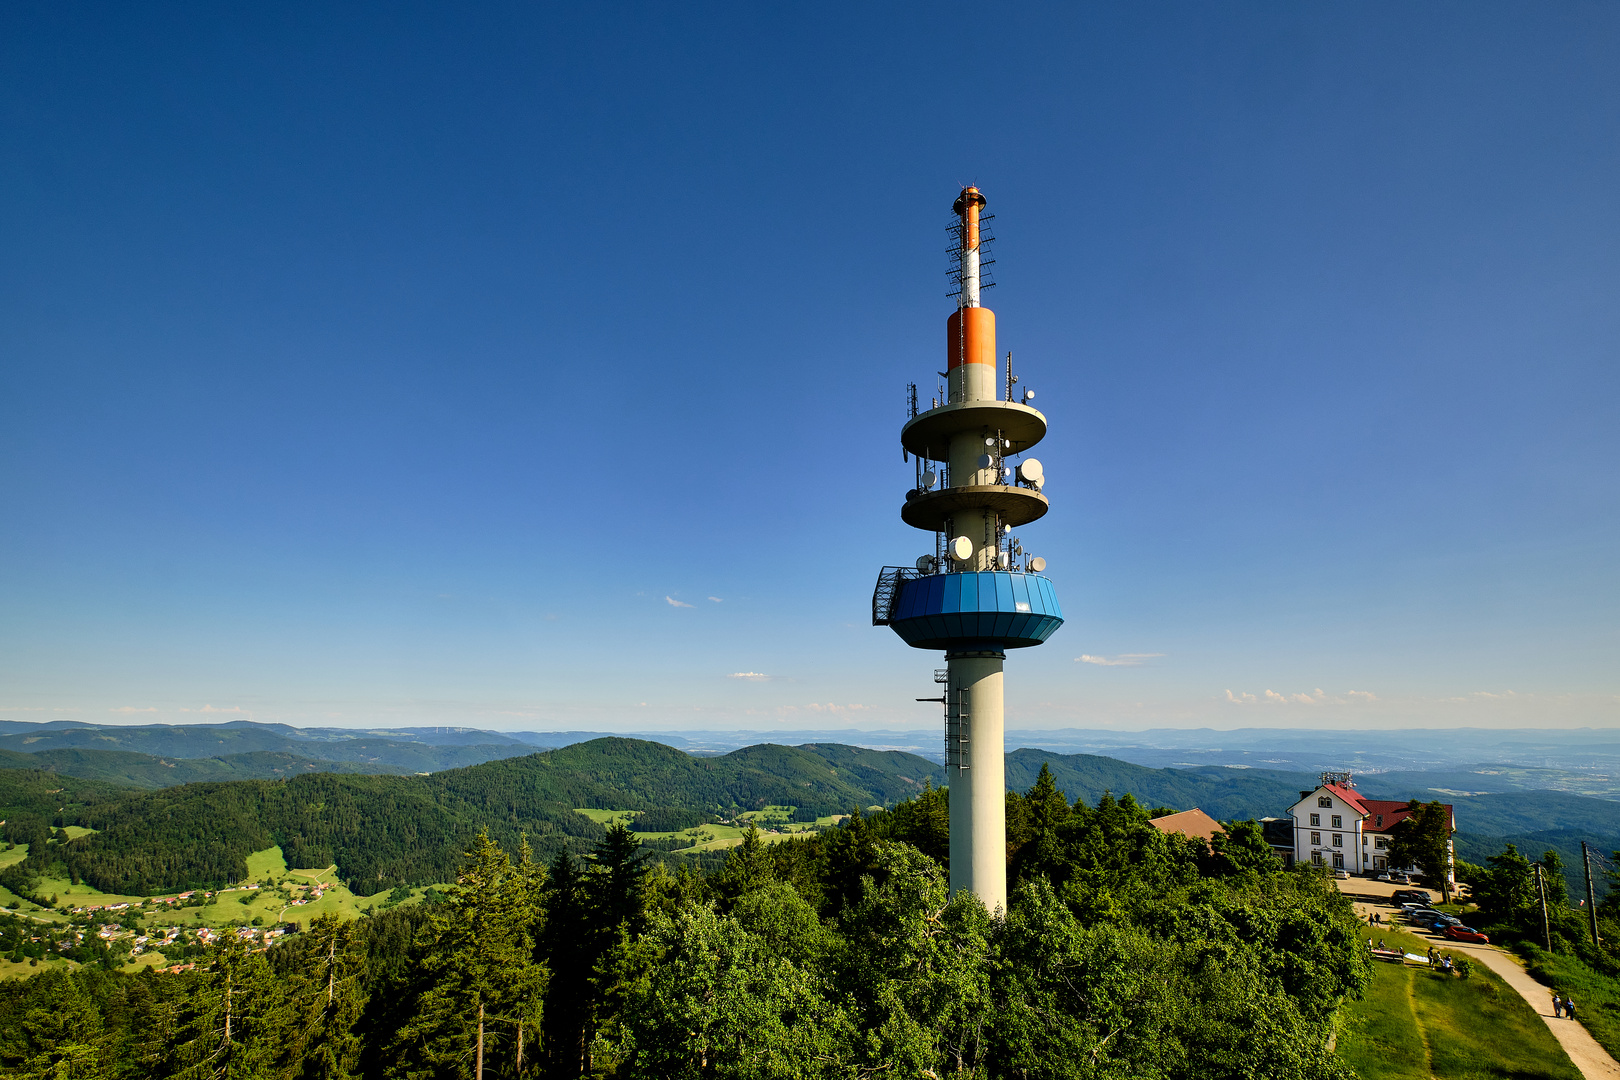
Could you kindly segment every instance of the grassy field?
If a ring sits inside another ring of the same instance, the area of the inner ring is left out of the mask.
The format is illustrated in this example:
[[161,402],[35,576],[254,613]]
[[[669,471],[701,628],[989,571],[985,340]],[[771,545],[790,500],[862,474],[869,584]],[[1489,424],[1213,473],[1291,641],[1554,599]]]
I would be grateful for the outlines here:
[[[389,889],[369,896],[354,894],[336,878],[336,868],[289,870],[279,846],[247,856],[248,877],[237,885],[218,892],[200,907],[145,907],[138,913],[146,927],[177,926],[185,928],[236,923],[250,925],[259,918],[265,926],[285,922],[306,925],[318,915],[330,913],[355,919],[368,908],[381,908],[391,898]],[[121,903],[141,905],[146,897],[101,892],[86,884],[72,885],[66,880],[41,877],[38,892],[45,897],[55,895],[59,905],[71,907],[104,906]],[[24,903],[27,914],[61,922],[65,917]],[[418,902],[427,888],[418,886],[397,903]],[[317,900],[309,886],[321,885],[321,895]],[[25,857],[27,852],[21,848],[5,855]],[[13,898],[0,888],[0,903]]]
[[[1345,1003],[1337,1046],[1340,1057],[1364,1080],[1470,1080],[1474,1078],[1509,1077],[1525,1080],[1580,1080],[1580,1075],[1539,1017],[1516,992],[1476,961],[1467,981],[1414,965],[1399,966],[1378,962],[1365,1000]],[[1431,943],[1388,925],[1368,930],[1392,947],[1423,955]]]
[[[741,844],[747,828],[725,824],[708,823],[685,830],[635,834],[640,838],[654,840],[678,838],[692,842],[692,846],[675,850],[673,855],[702,851],[722,850]],[[772,843],[791,838],[795,834],[833,826],[846,815],[834,815],[809,823],[792,823],[787,820],[796,808],[789,806],[771,806],[762,810],[745,812],[738,817],[761,829],[763,842]],[[638,811],[584,808],[575,808],[577,812],[604,826],[616,822],[630,825]]]
[[1620,981],[1593,970],[1574,957],[1549,953],[1530,944],[1522,949],[1530,975],[1549,987],[1549,994],[1554,990],[1571,996],[1576,1003],[1578,1020],[1610,1054],[1620,1057]]

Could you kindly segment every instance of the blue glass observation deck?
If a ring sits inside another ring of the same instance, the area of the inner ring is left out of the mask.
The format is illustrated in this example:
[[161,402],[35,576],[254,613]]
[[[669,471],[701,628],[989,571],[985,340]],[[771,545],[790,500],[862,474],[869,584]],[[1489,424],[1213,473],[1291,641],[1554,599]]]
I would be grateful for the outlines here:
[[908,568],[884,567],[874,595],[873,624],[891,626],[908,645],[925,650],[974,651],[1029,647],[1044,643],[1064,622],[1051,580],[1038,574],[1006,571],[988,571],[925,575]]

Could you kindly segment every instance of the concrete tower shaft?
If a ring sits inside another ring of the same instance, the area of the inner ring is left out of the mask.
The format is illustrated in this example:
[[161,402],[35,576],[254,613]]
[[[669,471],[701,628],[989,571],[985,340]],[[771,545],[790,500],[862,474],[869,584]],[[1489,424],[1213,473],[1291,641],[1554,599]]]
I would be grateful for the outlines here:
[[992,914],[1007,909],[1006,862],[1004,731],[1004,654],[999,649],[947,654],[947,751],[946,774],[950,805],[950,890],[974,893]]

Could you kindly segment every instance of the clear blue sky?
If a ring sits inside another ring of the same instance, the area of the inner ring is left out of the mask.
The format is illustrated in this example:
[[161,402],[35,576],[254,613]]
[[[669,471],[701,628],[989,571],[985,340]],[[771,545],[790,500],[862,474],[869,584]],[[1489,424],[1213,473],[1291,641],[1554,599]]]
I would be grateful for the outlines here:
[[278,5],[243,8],[15,3],[0,18],[0,717],[110,722],[249,717],[283,722],[607,729],[932,725],[932,656],[868,624],[876,568],[914,560],[928,538],[900,524],[903,385],[942,366],[948,209],[960,183],[978,182],[996,215],[999,337],[1052,423],[1043,449],[1053,512],[1021,535],[1050,564],[1069,622],[1048,645],[1009,658],[1010,726],[1570,726],[1620,724],[1620,305],[1620,8],[1612,4],[876,5]]

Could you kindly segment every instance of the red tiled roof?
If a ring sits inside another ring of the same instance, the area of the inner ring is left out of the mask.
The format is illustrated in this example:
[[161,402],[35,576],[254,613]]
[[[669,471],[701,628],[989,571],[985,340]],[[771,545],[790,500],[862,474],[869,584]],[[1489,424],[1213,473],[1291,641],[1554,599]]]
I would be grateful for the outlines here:
[[[1363,800],[1372,816],[1368,823],[1368,827],[1380,831],[1388,831],[1411,815],[1407,801],[1375,800]],[[1442,804],[1450,817],[1455,820],[1454,810],[1451,804]],[[1382,824],[1377,824],[1377,815],[1382,815],[1383,819]]]
[[1153,819],[1149,823],[1158,830],[1167,834],[1179,833],[1191,837],[1211,840],[1216,835],[1225,833],[1220,824],[1200,809],[1194,809]]
[[1368,813],[1363,799],[1352,789],[1335,784],[1323,785],[1328,791],[1345,802],[1352,808],[1363,814]]

